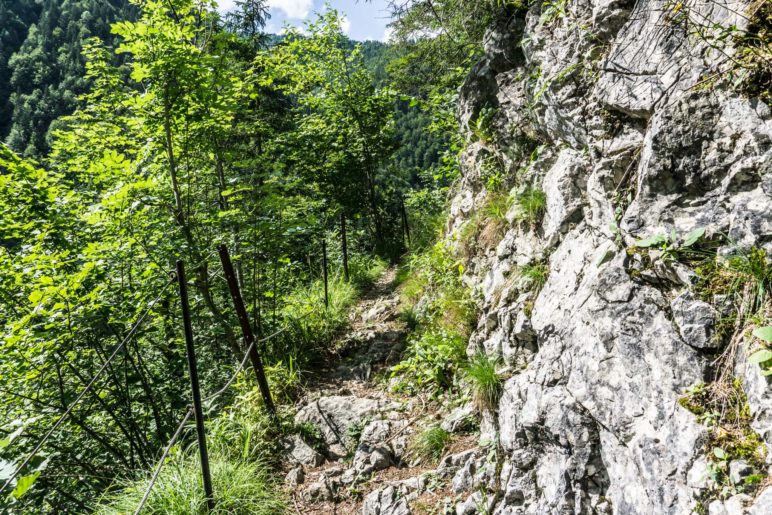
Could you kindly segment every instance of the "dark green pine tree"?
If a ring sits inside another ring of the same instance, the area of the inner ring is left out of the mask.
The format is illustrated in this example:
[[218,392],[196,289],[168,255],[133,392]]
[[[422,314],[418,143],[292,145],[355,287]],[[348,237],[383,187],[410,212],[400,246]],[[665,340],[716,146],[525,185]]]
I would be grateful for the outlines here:
[[0,141],[5,139],[11,124],[13,109],[10,98],[12,92],[11,85],[11,71],[9,67],[9,61],[12,55],[21,47],[27,36],[29,26],[40,17],[40,5],[33,0],[0,0]]
[[[114,21],[136,18],[136,8],[126,0],[42,0],[36,5],[31,1],[2,0],[4,8],[11,10],[22,23],[30,24],[24,40],[7,61],[6,73],[0,75],[8,78],[7,90],[0,97],[10,103],[4,108],[10,112],[10,118],[0,133],[12,149],[27,156],[44,155],[49,149],[52,124],[59,117],[75,110],[78,96],[85,91],[88,83],[84,76],[83,42],[90,37],[99,37],[109,43],[114,39],[109,29]],[[0,67],[10,48],[0,50]],[[25,3],[29,4],[29,9],[22,8]],[[36,10],[38,19],[32,20]]]

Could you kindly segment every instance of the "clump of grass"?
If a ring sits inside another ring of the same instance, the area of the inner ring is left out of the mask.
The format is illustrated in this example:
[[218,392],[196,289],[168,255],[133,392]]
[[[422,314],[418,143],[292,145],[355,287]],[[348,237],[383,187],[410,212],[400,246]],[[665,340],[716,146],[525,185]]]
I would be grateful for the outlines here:
[[512,199],[508,192],[494,190],[489,192],[484,204],[476,211],[472,215],[463,226],[459,232],[458,237],[467,258],[471,257],[478,248],[486,249],[498,243],[503,236],[508,224],[506,216],[512,202]]
[[416,456],[422,459],[436,462],[440,459],[450,443],[452,439],[452,434],[442,428],[438,425],[434,425],[425,429],[417,435],[411,444],[411,452]]
[[531,263],[521,268],[519,272],[520,276],[528,280],[534,292],[538,293],[542,288],[546,282],[549,274],[549,267],[546,263],[540,262]]
[[266,364],[264,368],[274,401],[278,403],[287,402],[291,402],[295,400],[302,386],[302,376],[301,371],[297,365],[297,359],[293,354],[286,357],[288,358],[270,364]]
[[[216,506],[214,513],[226,513],[236,515],[277,515],[286,512],[287,506],[282,492],[271,478],[268,467],[261,463],[242,460],[235,460],[213,455],[210,461],[214,495]],[[145,505],[143,513],[152,514],[175,515],[208,514],[205,496],[200,477],[200,465],[195,453],[181,454],[165,465]],[[149,481],[144,479],[126,484],[123,490],[114,494],[108,494],[95,508],[94,512],[100,515],[116,515],[135,512]]]
[[481,411],[494,409],[498,403],[503,389],[503,382],[501,377],[497,372],[497,368],[499,364],[499,360],[490,358],[483,352],[478,352],[469,362],[465,368],[465,375],[470,380],[472,389],[474,402]]
[[511,203],[511,197],[507,192],[493,191],[489,193],[485,204],[482,209],[482,213],[485,221],[479,235],[478,242],[482,248],[488,248],[498,243],[502,238],[507,226],[507,222],[506,215]]
[[407,306],[399,312],[398,317],[405,325],[410,331],[415,331],[418,327],[420,322],[420,318],[418,313],[413,306]]
[[350,257],[349,264],[349,273],[351,282],[359,288],[365,288],[373,284],[385,271],[388,265],[384,260],[378,257],[359,254],[354,254]]
[[540,189],[533,186],[529,186],[522,192],[515,197],[514,203],[517,208],[517,212],[515,216],[515,220],[521,223],[526,223],[533,231],[541,218],[546,207],[546,194]]

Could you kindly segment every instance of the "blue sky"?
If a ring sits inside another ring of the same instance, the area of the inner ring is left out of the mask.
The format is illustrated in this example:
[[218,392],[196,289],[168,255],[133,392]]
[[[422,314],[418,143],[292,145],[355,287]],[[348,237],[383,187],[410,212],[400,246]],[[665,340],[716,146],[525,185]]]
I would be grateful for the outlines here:
[[[388,22],[387,0],[372,0],[368,2],[361,0],[329,0],[330,4],[344,16],[342,27],[353,40],[386,40],[388,35],[386,26]],[[267,2],[271,9],[271,17],[266,28],[268,32],[277,33],[287,24],[300,27],[304,21],[315,16],[314,13],[323,10],[326,0],[268,0]],[[218,0],[221,11],[226,11],[234,5],[234,0]]]

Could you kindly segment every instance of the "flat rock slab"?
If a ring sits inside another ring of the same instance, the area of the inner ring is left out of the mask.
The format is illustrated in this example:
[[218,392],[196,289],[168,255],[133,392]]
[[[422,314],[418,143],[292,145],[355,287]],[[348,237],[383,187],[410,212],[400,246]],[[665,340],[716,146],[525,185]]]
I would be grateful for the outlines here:
[[295,422],[299,424],[310,423],[318,427],[329,449],[330,454],[333,459],[344,456],[347,452],[347,448],[354,448],[358,442],[350,440],[349,429],[358,424],[362,424],[369,418],[383,418],[387,412],[395,411],[400,407],[396,403],[376,399],[351,396],[326,396],[310,403],[302,408],[295,417]]

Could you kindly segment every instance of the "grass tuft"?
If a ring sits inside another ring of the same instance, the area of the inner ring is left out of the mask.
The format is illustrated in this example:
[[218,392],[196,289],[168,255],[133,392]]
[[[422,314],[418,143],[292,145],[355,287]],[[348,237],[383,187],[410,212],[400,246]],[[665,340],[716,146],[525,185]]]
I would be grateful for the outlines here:
[[[212,512],[207,511],[205,496],[201,482],[200,463],[193,453],[189,455],[181,454],[165,465],[143,510],[144,514],[170,515],[211,514],[252,515],[271,515],[285,513],[287,508],[283,494],[271,478],[267,467],[259,462],[227,459],[221,456],[212,456],[210,462],[216,507]],[[124,490],[112,496],[108,494],[95,508],[95,513],[101,515],[116,515],[135,512],[148,484],[148,479],[126,484]]]
[[517,209],[515,220],[519,222],[528,224],[531,229],[535,229],[537,224],[540,220],[546,207],[546,193],[537,187],[529,186],[521,193],[516,196],[514,202]]
[[532,287],[531,289],[536,293],[540,291],[546,282],[549,274],[549,266],[545,263],[538,262],[536,263],[532,263],[525,266],[518,272],[520,276],[528,280]]
[[440,459],[450,443],[452,439],[452,434],[442,428],[438,425],[434,425],[425,429],[415,437],[411,445],[411,452],[418,457],[422,459],[436,462]]
[[478,352],[469,362],[465,368],[465,375],[470,380],[475,403],[480,410],[490,410],[495,409],[501,396],[503,389],[503,383],[502,378],[498,375],[496,370],[499,365],[499,361],[488,357],[484,352]]

